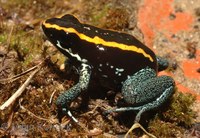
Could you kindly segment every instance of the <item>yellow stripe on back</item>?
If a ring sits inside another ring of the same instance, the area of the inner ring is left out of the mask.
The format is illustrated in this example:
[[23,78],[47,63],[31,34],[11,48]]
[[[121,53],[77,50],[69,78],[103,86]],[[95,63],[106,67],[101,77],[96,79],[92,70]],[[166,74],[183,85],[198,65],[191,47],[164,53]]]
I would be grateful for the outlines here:
[[132,45],[128,45],[120,43],[108,41],[106,41],[103,39],[97,36],[96,36],[93,38],[90,37],[84,34],[80,33],[76,30],[73,28],[69,28],[61,27],[55,24],[51,24],[44,22],[43,21],[43,25],[47,28],[53,28],[57,30],[62,30],[69,33],[74,33],[79,36],[79,38],[88,42],[93,43],[98,45],[99,44],[109,47],[119,48],[119,49],[128,51],[132,51],[143,54],[144,57],[149,58],[150,61],[153,62],[153,58],[142,49],[140,48],[135,47],[137,46]]

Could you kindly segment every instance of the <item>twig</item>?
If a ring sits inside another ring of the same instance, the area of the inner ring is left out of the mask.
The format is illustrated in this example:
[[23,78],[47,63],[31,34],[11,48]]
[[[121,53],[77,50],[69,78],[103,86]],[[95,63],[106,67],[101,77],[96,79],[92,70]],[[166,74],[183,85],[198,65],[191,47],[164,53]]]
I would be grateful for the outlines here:
[[16,75],[9,78],[4,79],[0,79],[0,82],[10,81],[14,81],[20,78],[20,76],[24,75],[39,67],[43,62],[40,62],[39,64],[21,73]]
[[51,95],[49,102],[50,105],[52,102],[53,97],[56,91],[55,89]]
[[4,110],[6,108],[16,100],[23,92],[30,82],[33,77],[37,72],[38,70],[39,72],[39,68],[38,68],[34,71],[33,71],[24,83],[10,98],[2,105],[0,106],[0,110]]
[[124,138],[128,138],[128,136],[134,129],[139,128],[143,130],[149,137],[153,138],[157,138],[157,137],[150,133],[145,130],[143,126],[136,122],[136,124],[135,122],[125,135]]
[[27,109],[23,106],[21,105],[22,99],[19,100],[19,105],[22,110],[24,110],[30,115],[40,120],[41,120],[45,121],[50,122],[49,120],[45,118],[39,117]]
[[29,113],[27,114],[39,120],[41,120],[47,122],[51,124],[53,124],[57,131],[59,131],[65,127],[70,121],[70,120],[67,121],[62,124],[61,124],[56,120],[52,118],[48,119],[41,117],[38,116],[33,113],[29,110],[24,107],[21,103],[22,102],[22,98],[20,99],[19,100],[19,105],[22,110],[25,110],[25,112]]
[[89,115],[90,114],[94,114],[95,111],[99,106],[100,105],[96,105],[92,110],[85,113],[81,114],[81,116]]

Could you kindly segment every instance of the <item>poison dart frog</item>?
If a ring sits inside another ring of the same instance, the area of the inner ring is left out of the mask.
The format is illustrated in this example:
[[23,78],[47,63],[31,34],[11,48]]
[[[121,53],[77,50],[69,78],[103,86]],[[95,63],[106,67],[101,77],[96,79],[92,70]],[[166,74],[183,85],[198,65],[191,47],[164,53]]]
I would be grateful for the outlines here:
[[112,86],[116,86],[120,88],[124,100],[131,106],[127,107],[124,107],[108,110],[107,113],[112,112],[131,111],[138,111],[134,122],[139,122],[141,115],[148,110],[155,109],[168,100],[169,97],[173,94],[175,87],[175,82],[170,76],[157,76],[157,72],[166,69],[169,65],[167,61],[155,55],[153,51],[131,35],[115,31],[102,29],[86,24],[81,23],[79,20],[72,15],[68,14],[58,18],[52,18],[45,20],[42,24],[42,28],[44,33],[53,45],[69,59],[71,63],[78,71],[79,75],[79,79],[78,83],[68,90],[60,94],[56,102],[57,106],[61,108],[62,112],[66,113],[72,117],[71,113],[69,110],[69,104],[82,93],[81,92],[87,89],[91,78],[102,79]]

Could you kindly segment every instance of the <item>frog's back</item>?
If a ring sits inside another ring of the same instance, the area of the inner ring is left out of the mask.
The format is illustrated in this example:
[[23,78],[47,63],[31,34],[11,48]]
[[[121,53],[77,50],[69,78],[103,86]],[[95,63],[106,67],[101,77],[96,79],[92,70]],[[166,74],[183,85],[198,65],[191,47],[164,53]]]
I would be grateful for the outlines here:
[[81,34],[84,34],[92,39],[89,41],[85,40],[85,41],[82,40],[76,44],[80,48],[77,48],[77,53],[82,57],[88,60],[89,63],[93,66],[94,72],[97,77],[101,77],[111,79],[117,83],[125,81],[127,77],[132,75],[138,71],[144,68],[148,67],[153,69],[157,72],[157,64],[156,57],[153,51],[147,47],[139,41],[134,37],[130,35],[113,31],[100,29],[89,25],[83,25],[85,29],[81,29]]
[[75,62],[87,62],[93,68],[92,74],[97,77],[101,77],[105,79],[111,79],[113,82],[120,83],[126,80],[128,76],[132,75],[136,72],[144,68],[148,67],[153,69],[157,72],[157,63],[155,55],[153,51],[144,45],[134,37],[128,34],[118,32],[114,31],[101,29],[90,25],[80,23],[74,16],[70,15],[66,15],[60,18],[53,18],[46,21],[43,25],[43,29],[47,36],[49,35],[50,41],[56,45],[58,49]]

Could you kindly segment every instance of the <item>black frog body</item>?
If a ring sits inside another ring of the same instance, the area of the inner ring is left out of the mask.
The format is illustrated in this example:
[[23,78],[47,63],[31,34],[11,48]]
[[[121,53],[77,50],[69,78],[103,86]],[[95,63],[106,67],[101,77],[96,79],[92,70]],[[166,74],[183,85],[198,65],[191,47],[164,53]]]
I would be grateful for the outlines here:
[[[109,79],[119,84],[127,79],[127,77],[148,66],[156,71],[157,71],[157,62],[155,54],[147,47],[139,41],[134,37],[130,35],[113,31],[100,29],[96,27],[85,24],[80,23],[76,18],[70,15],[66,15],[61,18],[53,18],[48,20],[43,23],[43,29],[46,35],[54,39],[49,39],[65,55],[73,62],[86,62],[91,65],[92,69],[92,74],[98,77],[111,78],[113,79]],[[61,49],[69,49],[68,51]],[[59,44],[62,48],[58,47]]]
[[[72,15],[68,14],[59,18],[51,18],[43,22],[42,29],[47,37],[63,54],[67,56],[73,65],[79,70],[80,74],[79,83],[66,92],[60,95],[57,101],[57,105],[62,107],[63,111],[68,111],[67,105],[77,97],[81,92],[83,90],[87,89],[91,76],[103,79],[111,84],[122,86],[122,91],[125,101],[132,104],[138,104],[141,106],[133,107],[127,107],[126,110],[139,110],[138,116],[145,111],[157,107],[165,101],[167,100],[174,90],[174,82],[172,78],[167,76],[157,77],[157,72],[160,64],[157,62],[162,60],[156,56],[153,51],[131,35],[114,31],[101,29],[90,25],[81,23]],[[111,111],[125,111],[121,107],[116,110]],[[166,82],[166,86],[162,84]],[[152,88],[150,90],[149,84]],[[163,67],[164,70],[167,67]],[[142,88],[144,84],[145,88]],[[146,84],[146,80],[148,80]]]

